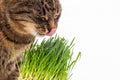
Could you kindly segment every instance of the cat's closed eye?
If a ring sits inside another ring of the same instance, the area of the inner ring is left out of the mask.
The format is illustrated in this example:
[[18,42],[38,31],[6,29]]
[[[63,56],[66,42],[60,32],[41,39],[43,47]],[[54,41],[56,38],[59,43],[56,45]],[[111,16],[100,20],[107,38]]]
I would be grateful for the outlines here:
[[23,10],[15,12],[15,14],[24,14],[25,13],[30,14],[31,12],[30,11]]

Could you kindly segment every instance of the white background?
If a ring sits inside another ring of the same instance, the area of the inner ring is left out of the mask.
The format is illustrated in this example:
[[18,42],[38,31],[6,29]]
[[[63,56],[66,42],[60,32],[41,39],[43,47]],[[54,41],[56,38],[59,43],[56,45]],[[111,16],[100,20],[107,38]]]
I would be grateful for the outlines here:
[[74,56],[76,56],[79,50],[80,52],[81,50],[82,54],[81,58],[76,65],[73,70],[73,75],[71,78],[71,80],[120,80],[120,0],[60,0],[62,5],[62,14],[61,18],[59,22],[59,26],[57,32],[59,35],[64,37],[69,40],[70,40],[74,37],[76,37],[75,44],[75,52]]

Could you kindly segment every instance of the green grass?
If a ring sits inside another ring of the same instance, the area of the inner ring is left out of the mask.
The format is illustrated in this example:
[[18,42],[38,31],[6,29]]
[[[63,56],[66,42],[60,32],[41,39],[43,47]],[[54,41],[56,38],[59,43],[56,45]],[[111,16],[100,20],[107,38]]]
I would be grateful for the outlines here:
[[68,78],[69,78],[71,74],[71,70],[72,70],[75,64],[79,58],[81,54],[80,53],[79,51],[78,55],[75,60],[72,60],[73,53],[73,49],[74,43],[73,45],[74,39],[68,44],[68,41],[63,38],[61,38],[57,36],[54,37],[52,37],[46,40],[45,38],[40,45],[36,43],[35,43],[31,46],[30,50],[25,52],[23,56],[23,59],[22,64],[20,68],[20,75],[19,80],[68,80]]

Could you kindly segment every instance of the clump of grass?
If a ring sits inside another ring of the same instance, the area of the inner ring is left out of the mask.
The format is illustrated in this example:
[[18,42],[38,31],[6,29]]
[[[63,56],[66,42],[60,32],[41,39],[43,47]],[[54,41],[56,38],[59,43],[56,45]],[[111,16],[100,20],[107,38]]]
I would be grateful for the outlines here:
[[52,37],[47,40],[45,39],[42,41],[40,45],[36,43],[35,43],[31,46],[30,50],[26,51],[23,56],[23,59],[22,64],[20,68],[20,75],[19,80],[68,80],[68,78],[70,75],[70,73],[73,67],[80,56],[80,53],[78,53],[78,55],[75,60],[72,60],[73,52],[73,45],[74,39],[72,40],[70,44],[68,44],[68,41],[63,38],[61,38],[57,36],[53,37]]

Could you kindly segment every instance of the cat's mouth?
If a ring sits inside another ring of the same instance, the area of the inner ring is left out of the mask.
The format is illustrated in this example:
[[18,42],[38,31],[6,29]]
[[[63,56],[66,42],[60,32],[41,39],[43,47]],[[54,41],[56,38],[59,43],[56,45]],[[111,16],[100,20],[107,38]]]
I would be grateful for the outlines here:
[[37,30],[38,30],[38,33],[49,36],[52,36],[54,33],[55,35],[55,33],[57,29],[55,24],[53,24],[55,23],[51,21],[47,24],[49,25],[43,25],[45,26],[40,28],[39,26]]
[[39,35],[43,35],[52,36],[54,33],[55,35],[55,33],[57,29],[55,28],[53,28],[49,30],[46,28],[39,28],[38,27],[37,32]]
[[56,32],[56,28],[52,28],[54,29],[50,29],[52,30],[45,35],[51,36]]

